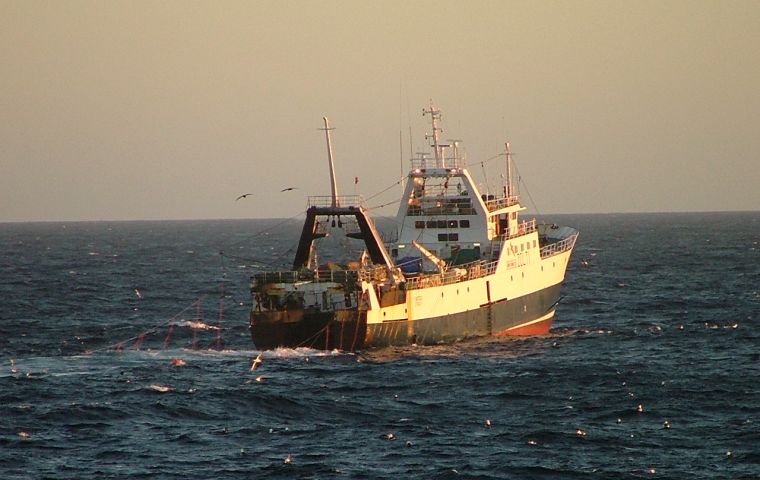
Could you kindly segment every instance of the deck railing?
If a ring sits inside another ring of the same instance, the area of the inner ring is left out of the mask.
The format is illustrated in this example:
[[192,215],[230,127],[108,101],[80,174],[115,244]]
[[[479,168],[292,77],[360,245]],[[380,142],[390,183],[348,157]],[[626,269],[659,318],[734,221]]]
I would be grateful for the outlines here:
[[435,158],[427,156],[423,158],[415,158],[411,159],[411,166],[413,170],[419,169],[421,170],[437,168],[445,168],[449,169],[456,168],[462,168],[462,162],[460,158],[452,156],[445,156],[438,165]]
[[299,271],[285,271],[263,272],[252,275],[253,282],[257,284],[280,283],[294,283],[306,281],[316,282],[349,283],[355,283],[359,278],[361,273],[357,270],[322,270],[315,272],[308,270],[303,270]]
[[519,203],[519,196],[508,196],[499,198],[491,199],[485,201],[486,208],[491,212],[510,206],[514,205]]
[[461,281],[470,280],[483,277],[495,273],[498,261],[491,261],[479,260],[471,263],[456,266],[448,269],[441,273],[435,274],[424,274],[417,277],[407,278],[406,285],[406,290],[411,290],[435,286],[452,284]]
[[313,272],[285,271],[274,271],[272,272],[263,272],[254,274],[251,278],[253,282],[257,284],[278,283],[296,283],[300,281],[306,281],[314,278]]
[[566,238],[556,242],[551,243],[545,246],[540,249],[540,254],[541,258],[546,258],[572,249],[573,248],[578,236],[578,233],[574,233]]
[[518,223],[517,228],[514,229],[514,233],[510,234],[508,233],[504,235],[504,239],[509,239],[517,237],[531,233],[536,230],[536,219],[531,219]]
[[[339,206],[344,207],[355,207],[364,206],[364,198],[360,195],[344,195],[342,196],[337,196],[336,199]],[[333,206],[331,196],[308,196],[308,207],[329,207]]]

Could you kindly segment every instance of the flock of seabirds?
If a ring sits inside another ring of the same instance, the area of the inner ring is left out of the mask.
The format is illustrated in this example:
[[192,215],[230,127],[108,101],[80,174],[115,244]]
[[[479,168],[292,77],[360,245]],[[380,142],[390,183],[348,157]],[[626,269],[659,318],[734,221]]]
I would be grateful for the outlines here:
[[[236,201],[246,198],[249,196],[254,195],[251,193],[240,194],[236,199]],[[286,187],[279,192],[283,192],[295,190],[298,188],[296,187]]]

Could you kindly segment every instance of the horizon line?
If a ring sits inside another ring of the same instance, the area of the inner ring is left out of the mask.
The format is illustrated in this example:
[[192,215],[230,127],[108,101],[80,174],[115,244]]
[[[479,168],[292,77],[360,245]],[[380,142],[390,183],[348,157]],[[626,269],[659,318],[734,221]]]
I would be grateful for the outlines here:
[[[252,220],[278,220],[295,219],[301,215],[305,214],[305,212],[300,212],[290,217],[244,217],[194,218],[158,218],[112,219],[90,219],[36,220],[0,220],[0,225],[15,224],[67,223],[101,223],[105,222],[116,223],[143,222],[182,222],[205,221],[229,221]],[[604,215],[636,215],[647,214],[651,215],[666,214],[703,214],[707,213],[711,214],[722,213],[760,213],[760,210],[728,210],[674,211],[628,211],[606,212],[567,212],[535,213],[532,215],[543,217],[554,215],[587,215],[591,216]],[[373,218],[392,218],[396,215],[378,215]]]

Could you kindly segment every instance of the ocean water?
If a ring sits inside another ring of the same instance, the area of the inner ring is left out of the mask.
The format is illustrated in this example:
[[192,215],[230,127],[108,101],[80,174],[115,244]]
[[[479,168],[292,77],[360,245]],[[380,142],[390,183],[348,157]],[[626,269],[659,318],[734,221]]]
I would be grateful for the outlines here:
[[631,478],[724,479],[760,478],[760,213],[693,214],[556,215],[549,220],[578,228],[582,232],[570,265],[554,328],[549,336],[517,339],[480,339],[449,346],[397,348],[354,354],[300,350],[265,351],[262,364],[252,373],[250,361],[258,355],[247,332],[248,278],[255,268],[288,266],[301,228],[297,220],[0,224],[0,479],[250,479],[504,479]]

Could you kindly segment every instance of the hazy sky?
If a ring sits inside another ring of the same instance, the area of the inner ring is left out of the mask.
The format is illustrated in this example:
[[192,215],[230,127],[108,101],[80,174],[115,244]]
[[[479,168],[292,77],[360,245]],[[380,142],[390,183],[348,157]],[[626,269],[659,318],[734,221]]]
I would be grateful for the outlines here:
[[[508,136],[525,184],[541,213],[760,210],[760,1],[373,1],[18,1],[0,0],[0,221],[169,219],[289,217],[304,210],[305,196],[330,193],[321,116],[327,115],[335,128],[333,142],[341,193],[372,195],[397,182],[400,172],[399,132],[403,132],[403,158],[409,158],[409,127],[417,151],[429,129],[421,112],[431,98],[443,110],[445,138],[463,139],[473,174],[483,180],[479,162],[499,153]],[[398,199],[398,188],[370,201],[373,206]],[[498,180],[495,162],[488,163],[490,183]],[[250,192],[254,195],[236,203],[235,196]],[[380,213],[396,213],[394,204]],[[292,185],[299,190],[279,193]]]

